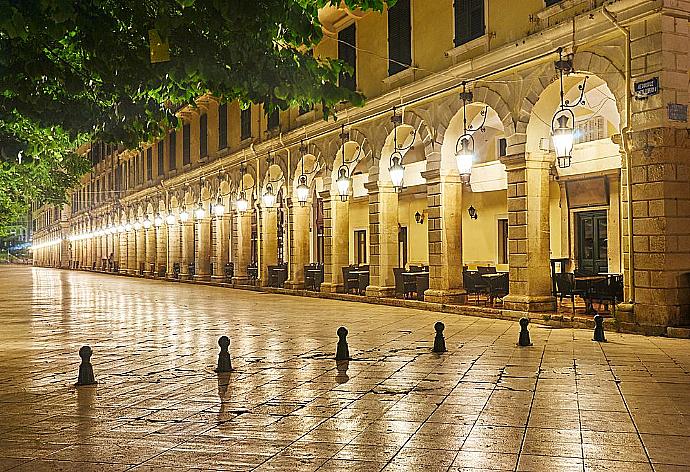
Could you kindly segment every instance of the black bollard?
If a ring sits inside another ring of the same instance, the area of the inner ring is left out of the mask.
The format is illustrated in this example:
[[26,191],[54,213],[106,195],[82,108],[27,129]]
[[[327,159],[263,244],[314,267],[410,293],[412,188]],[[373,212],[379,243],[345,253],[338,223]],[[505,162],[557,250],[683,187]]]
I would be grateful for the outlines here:
[[598,314],[594,316],[595,329],[594,330],[593,341],[602,342],[607,342],[604,334],[604,328],[603,324],[604,320],[603,316]]
[[524,317],[519,320],[519,323],[521,328],[518,345],[521,346],[533,346],[530,340],[529,329],[528,331],[529,318]]
[[337,333],[339,340],[337,346],[336,357],[336,361],[341,361],[350,359],[348,346],[346,338],[348,331],[345,327],[339,327]]
[[434,324],[434,328],[436,332],[434,341],[433,350],[434,353],[442,353],[447,351],[445,343],[445,339],[443,333],[445,326],[443,322],[438,321]]
[[90,346],[86,345],[81,347],[79,351],[79,355],[81,358],[81,363],[79,369],[78,381],[77,381],[76,385],[79,386],[96,385],[97,383],[94,376],[93,369],[90,359],[93,352]]
[[217,367],[215,371],[218,373],[226,373],[232,371],[231,359],[229,351],[230,339],[226,336],[221,336],[218,341],[220,348],[220,352],[218,358],[218,362]]

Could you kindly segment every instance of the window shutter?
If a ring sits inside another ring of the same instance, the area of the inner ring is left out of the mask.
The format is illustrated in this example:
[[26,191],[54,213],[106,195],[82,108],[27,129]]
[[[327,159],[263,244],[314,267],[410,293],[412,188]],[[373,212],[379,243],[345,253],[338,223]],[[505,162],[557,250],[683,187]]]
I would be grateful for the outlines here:
[[157,145],[158,161],[158,175],[161,176],[164,174],[164,143],[163,141],[159,141]]
[[406,69],[411,65],[411,27],[410,0],[399,0],[388,12],[388,32],[389,54],[389,75],[393,75]]
[[176,169],[176,131],[172,131],[169,136],[169,169],[172,170]]
[[219,144],[218,148],[223,149],[227,148],[228,144],[227,133],[228,124],[227,117],[227,103],[224,103],[219,106],[218,114],[219,112],[218,128],[219,126],[218,132]]
[[455,45],[458,46],[480,37],[484,34],[485,30],[484,17],[484,0],[455,0]]
[[251,137],[251,107],[245,110],[241,110],[240,120],[241,130],[241,140],[245,140]]
[[201,158],[208,156],[208,118],[206,114],[201,114],[199,122],[199,154]]
[[147,156],[146,160],[147,170],[147,180],[152,180],[152,149],[150,146],[147,150]]
[[340,86],[347,88],[351,90],[356,90],[356,27],[354,23],[338,33],[338,58],[352,67],[353,71],[352,76],[343,72],[340,73],[339,82]]
[[190,148],[191,144],[191,135],[190,125],[191,124],[187,123],[183,125],[183,165],[188,165],[191,161],[191,152]]
[[267,129],[270,130],[277,128],[280,126],[280,119],[279,110],[275,110],[267,114]]

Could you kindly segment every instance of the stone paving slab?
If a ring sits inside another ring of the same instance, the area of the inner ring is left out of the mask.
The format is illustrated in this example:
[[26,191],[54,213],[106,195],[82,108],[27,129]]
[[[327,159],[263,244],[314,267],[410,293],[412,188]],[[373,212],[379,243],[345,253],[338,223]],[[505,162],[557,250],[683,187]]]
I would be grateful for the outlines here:
[[[690,469],[690,341],[607,332],[608,343],[593,343],[591,331],[530,325],[532,347],[517,347],[519,327],[516,322],[428,312],[407,308],[298,297],[39,268],[0,267],[0,470],[159,471],[201,470],[316,471],[471,471],[486,470],[541,471],[678,471]],[[92,347],[97,387],[75,387],[79,362],[78,349],[86,343]],[[233,373],[214,373],[220,335],[230,336]],[[351,361],[337,364],[334,359],[338,326],[347,326]],[[432,354],[435,320],[444,321],[447,354]]]

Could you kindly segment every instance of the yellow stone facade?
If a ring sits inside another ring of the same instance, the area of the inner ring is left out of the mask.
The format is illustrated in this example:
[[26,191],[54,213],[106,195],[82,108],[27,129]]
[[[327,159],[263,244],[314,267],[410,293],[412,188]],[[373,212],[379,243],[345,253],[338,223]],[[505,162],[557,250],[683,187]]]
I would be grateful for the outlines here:
[[[314,54],[337,58],[339,30],[356,25],[356,87],[369,98],[364,108],[339,107],[336,120],[322,121],[319,109],[281,111],[278,126],[268,130],[268,118],[259,104],[243,115],[237,102],[221,105],[213,96],[200,97],[196,107],[178,112],[185,124],[160,142],[143,144],[139,150],[87,148],[101,156],[64,208],[41,207],[34,212],[35,221],[50,212],[54,218],[34,232],[35,264],[113,271],[134,275],[204,281],[223,280],[225,263],[234,263],[234,284],[268,284],[269,266],[287,263],[285,288],[302,289],[305,264],[324,263],[323,292],[341,292],[343,284],[342,266],[363,262],[371,267],[366,297],[389,297],[394,289],[393,268],[403,264],[428,265],[430,274],[425,300],[438,303],[462,303],[465,299],[461,267],[491,264],[509,271],[510,291],[501,308],[508,313],[552,313],[557,307],[552,292],[550,259],[566,259],[570,270],[582,264],[582,221],[596,213],[606,248],[598,267],[625,274],[625,299],[617,313],[621,328],[661,334],[668,326],[690,325],[690,145],[687,116],[690,0],[621,0],[612,2],[571,0],[557,2],[484,0],[483,34],[456,46],[454,1],[411,1],[411,66],[389,77],[388,14],[352,12],[330,6],[320,12],[325,34]],[[561,56],[572,58],[573,73],[564,76],[564,98],[574,104],[582,92],[584,102],[575,108],[577,138],[570,168],[556,167],[550,123],[561,102],[559,76],[553,64]],[[476,155],[469,184],[462,183],[455,160],[458,140],[468,125],[474,129],[473,134]],[[404,151],[404,189],[395,191],[389,171],[394,139]],[[350,196],[343,202],[337,190],[338,169],[344,165],[352,178]],[[657,77],[660,91],[647,97],[635,97],[635,84]],[[310,193],[306,206],[297,202],[296,189],[304,168]],[[269,209],[262,199],[270,187],[278,202]],[[248,211],[240,211],[237,203],[242,192],[248,201]],[[464,106],[459,92],[472,91],[472,100]],[[394,111],[403,118],[396,130],[391,120]],[[468,207],[476,209],[476,219],[469,216]]]

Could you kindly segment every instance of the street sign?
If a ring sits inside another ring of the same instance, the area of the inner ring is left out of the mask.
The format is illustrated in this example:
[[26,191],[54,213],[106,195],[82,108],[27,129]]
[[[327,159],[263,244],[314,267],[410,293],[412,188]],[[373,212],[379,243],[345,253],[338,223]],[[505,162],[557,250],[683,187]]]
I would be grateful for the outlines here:
[[659,77],[654,77],[644,81],[639,82],[635,82],[634,87],[636,97],[640,99],[646,98],[650,96],[655,95],[659,93]]

